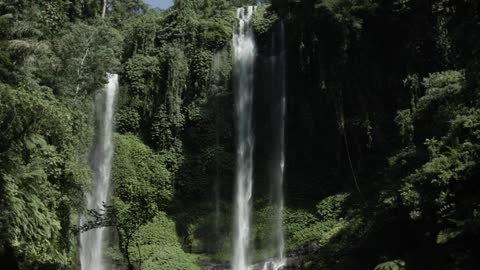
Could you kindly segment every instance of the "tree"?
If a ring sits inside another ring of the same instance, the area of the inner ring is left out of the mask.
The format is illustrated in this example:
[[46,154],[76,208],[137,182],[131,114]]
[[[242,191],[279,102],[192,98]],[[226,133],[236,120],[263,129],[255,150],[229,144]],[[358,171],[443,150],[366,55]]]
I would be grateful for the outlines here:
[[[0,208],[2,212],[0,220],[1,231],[0,245],[13,248],[15,257],[21,269],[29,269],[46,265],[54,267],[63,267],[71,263],[68,253],[71,245],[70,231],[70,210],[76,210],[83,200],[82,194],[88,175],[86,163],[78,163],[75,154],[78,142],[73,135],[73,130],[71,119],[73,115],[68,109],[44,89],[14,89],[0,84],[0,124],[4,132],[1,133],[0,160],[2,165],[0,169]],[[83,139],[83,130],[79,130],[77,139]]]
[[119,244],[122,252],[131,266],[130,253],[132,242],[132,238],[140,227],[153,219],[161,209],[165,209],[173,196],[173,188],[169,173],[161,162],[159,156],[155,154],[145,145],[132,135],[117,135],[115,137],[115,149],[112,181],[115,191],[112,203],[114,211],[113,215],[119,236]]

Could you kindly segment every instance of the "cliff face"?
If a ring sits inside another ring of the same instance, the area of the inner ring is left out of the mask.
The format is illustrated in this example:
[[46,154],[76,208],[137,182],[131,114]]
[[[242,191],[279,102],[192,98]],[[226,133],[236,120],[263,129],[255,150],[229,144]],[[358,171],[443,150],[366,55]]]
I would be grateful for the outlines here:
[[[395,121],[398,111],[410,107],[413,99],[423,95],[424,89],[411,89],[411,80],[414,76],[421,84],[421,79],[431,73],[453,69],[462,70],[470,61],[462,55],[470,48],[463,43],[459,32],[467,26],[459,23],[462,17],[469,13],[467,4],[452,7],[448,4],[409,3],[405,4],[395,1],[385,1],[379,4],[372,1],[274,1],[274,5],[256,15],[256,27],[259,52],[257,63],[257,89],[265,89],[263,81],[271,79],[265,70],[271,55],[271,36],[279,20],[283,20],[286,26],[288,65],[287,75],[288,89],[288,118],[287,122],[288,160],[288,172],[296,184],[286,191],[293,192],[304,183],[319,183],[318,190],[305,185],[304,190],[313,201],[343,189],[354,188],[348,153],[356,175],[368,182],[365,188],[370,188],[371,181],[380,178],[379,174],[385,167],[388,156],[403,146],[399,128]],[[263,109],[269,101],[268,89],[256,92],[258,145],[268,143],[268,138],[263,138],[262,133],[268,133]],[[295,200],[295,192],[290,199]]]
[[[452,182],[454,178],[447,177],[442,188],[419,181],[436,182],[440,174],[457,169],[439,166],[439,155],[446,157],[448,165],[456,159],[445,152],[432,152],[432,140],[440,139],[438,147],[462,152],[462,145],[478,140],[456,131],[452,124],[459,116],[474,119],[476,113],[464,115],[461,111],[473,109],[478,103],[477,54],[473,52],[478,44],[478,35],[471,35],[471,41],[466,41],[467,35],[478,28],[478,5],[472,1],[454,2],[402,1],[279,1],[258,15],[255,26],[259,50],[257,69],[257,84],[269,78],[265,70],[272,55],[271,45],[272,33],[281,19],[286,26],[288,63],[287,78],[287,139],[286,198],[288,207],[312,209],[317,202],[331,195],[346,191],[352,194],[354,208],[363,209],[362,217],[369,219],[366,232],[361,238],[346,240],[350,247],[338,245],[321,255],[310,256],[311,268],[350,269],[355,262],[372,268],[383,260],[401,258],[414,268],[426,264],[440,253],[445,254],[463,244],[460,253],[478,252],[460,237],[446,245],[442,245],[445,231],[452,228],[444,218],[460,215],[465,220],[475,221],[474,214],[460,214],[458,206],[467,203],[466,186],[472,187],[474,171],[461,169],[461,184]],[[269,152],[261,146],[269,144],[269,129],[264,109],[268,104],[268,92],[276,89],[268,89],[256,94],[257,175],[262,176]],[[468,269],[476,260],[469,256],[465,261],[452,255],[438,260],[435,265],[442,269],[450,269],[455,262]],[[259,183],[258,192],[263,193],[269,186]],[[339,260],[330,262],[325,253]]]

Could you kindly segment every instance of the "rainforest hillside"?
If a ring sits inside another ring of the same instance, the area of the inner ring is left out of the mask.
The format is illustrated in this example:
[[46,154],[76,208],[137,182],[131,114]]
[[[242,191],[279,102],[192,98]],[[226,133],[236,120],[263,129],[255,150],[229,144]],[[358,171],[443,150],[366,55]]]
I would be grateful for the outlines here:
[[[103,255],[110,269],[180,270],[227,269],[234,249],[235,196],[239,154],[236,109],[236,64],[233,38],[239,26],[237,8],[258,5],[250,20],[256,47],[253,69],[252,129],[254,133],[252,214],[249,244],[251,262],[261,262],[276,255],[272,243],[272,164],[277,133],[271,110],[272,98],[278,91],[280,82],[285,82],[285,136],[282,229],[285,239],[285,254],[296,265],[281,269],[344,270],[368,269],[373,270],[404,269],[480,270],[480,103],[480,2],[474,0],[276,0],[259,2],[246,0],[175,0],[173,6],[164,10],[151,8],[141,0],[0,0],[0,264],[3,269],[81,269],[80,235],[104,228],[108,237],[103,239]],[[96,142],[101,135],[99,117],[106,109],[98,105],[106,84],[110,82],[111,74],[118,74],[118,92],[115,103],[111,186],[100,208],[92,209],[85,203],[94,188]],[[284,72],[275,72],[275,62],[282,56],[285,62]]]

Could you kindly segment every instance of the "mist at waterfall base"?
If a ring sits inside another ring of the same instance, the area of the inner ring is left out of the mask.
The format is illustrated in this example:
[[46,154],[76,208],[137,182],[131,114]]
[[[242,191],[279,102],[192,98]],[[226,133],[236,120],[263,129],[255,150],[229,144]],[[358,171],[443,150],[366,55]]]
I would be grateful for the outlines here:
[[[113,150],[113,143],[112,138],[115,101],[118,90],[118,74],[108,74],[108,81],[103,90],[96,96],[96,129],[90,159],[90,166],[93,172],[92,187],[91,193],[86,195],[86,201],[87,209],[92,209],[99,210],[103,208],[103,204],[108,202],[109,197]],[[80,233],[80,264],[82,270],[105,270],[107,264],[104,258],[105,243],[107,240],[107,228],[99,228]],[[80,225],[85,224],[87,218],[82,215]]]
[[237,142],[236,183],[234,213],[234,230],[233,253],[231,266],[233,270],[250,270],[254,269],[273,270],[280,269],[286,265],[284,232],[282,226],[284,205],[283,190],[285,159],[285,149],[286,79],[285,33],[283,22],[279,23],[277,29],[272,35],[271,57],[269,61],[270,73],[269,79],[266,83],[271,91],[271,99],[268,105],[271,139],[271,148],[269,168],[270,192],[270,204],[273,208],[271,225],[272,229],[271,243],[267,243],[274,252],[273,257],[261,263],[252,264],[250,257],[253,247],[250,246],[253,184],[253,172],[255,135],[253,130],[254,86],[254,80],[256,56],[256,48],[254,36],[251,26],[251,19],[256,8],[251,6],[246,8],[238,8],[237,13],[238,24],[233,33],[234,63],[233,69],[234,75],[234,84]]

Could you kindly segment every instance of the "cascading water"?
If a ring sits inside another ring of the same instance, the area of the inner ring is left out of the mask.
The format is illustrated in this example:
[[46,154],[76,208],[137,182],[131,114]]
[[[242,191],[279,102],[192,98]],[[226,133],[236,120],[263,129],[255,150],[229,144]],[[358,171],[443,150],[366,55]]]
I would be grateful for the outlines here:
[[[215,115],[215,141],[216,147],[220,148],[221,146],[222,135],[225,128],[223,125],[224,121],[224,117],[222,105],[222,90],[228,88],[230,74],[230,70],[224,68],[225,63],[230,62],[228,50],[222,49],[214,54],[211,67],[210,94],[214,97]],[[221,245],[221,220],[222,216],[221,205],[221,197],[222,159],[221,155],[215,155],[215,174],[213,186],[214,202],[214,236],[212,240],[214,251],[217,251]]]
[[[221,134],[223,131],[222,122],[224,121],[223,116],[221,112],[221,104],[219,98],[219,89],[227,88],[227,80],[225,79],[224,70],[222,70],[222,64],[226,62],[228,55],[227,51],[223,49],[223,50],[216,52],[213,58],[211,68],[211,81],[210,90],[215,97],[215,108],[217,112],[215,115],[215,136],[216,146],[220,148]],[[213,188],[214,196],[215,222],[215,232],[217,236],[219,235],[220,217],[221,219],[220,202],[221,202],[220,195],[220,185],[221,157],[217,155],[215,162],[215,176]]]
[[283,226],[283,220],[284,202],[283,191],[285,158],[285,127],[286,105],[286,62],[285,33],[283,21],[280,21],[276,28],[279,30],[272,32],[272,40],[271,83],[273,91],[272,98],[271,118],[272,126],[272,135],[271,139],[273,143],[271,171],[272,188],[271,201],[273,206],[274,212],[273,228],[272,232],[273,246],[275,250],[274,259],[266,263],[264,269],[278,270],[286,264],[285,253],[285,244]]
[[246,8],[238,8],[237,14],[238,23],[233,35],[234,61],[233,68],[234,74],[235,107],[236,115],[237,146],[236,169],[236,190],[234,228],[234,240],[232,264],[232,270],[247,270],[249,264],[248,253],[249,247],[252,186],[254,137],[252,125],[253,93],[254,65],[256,49],[253,33],[250,23],[251,19],[256,7],[250,6]]
[[[215,166],[214,192],[215,208],[215,236],[218,237],[219,235],[220,209],[220,173],[219,175],[220,169],[220,157],[216,155]],[[212,69],[215,74],[219,73],[219,68],[221,60],[220,53],[215,53],[213,61]],[[216,116],[216,125],[215,136],[216,146],[219,147],[220,143],[220,133],[218,127],[220,120],[219,118],[221,114],[217,113]],[[220,81],[218,78],[214,78],[214,83],[218,83]],[[216,105],[218,110],[218,102]]]
[[[92,154],[90,160],[91,167],[93,172],[93,188],[90,194],[87,194],[87,208],[99,210],[103,208],[103,203],[107,203],[109,194],[113,151],[112,132],[113,134],[113,120],[115,100],[118,90],[118,74],[108,74],[108,82],[101,94],[97,96],[96,105],[97,128],[94,141]],[[97,228],[80,234],[80,261],[82,270],[104,270],[106,267],[103,254],[103,244],[106,239],[106,228]],[[85,217],[81,217],[81,226],[86,222]]]

